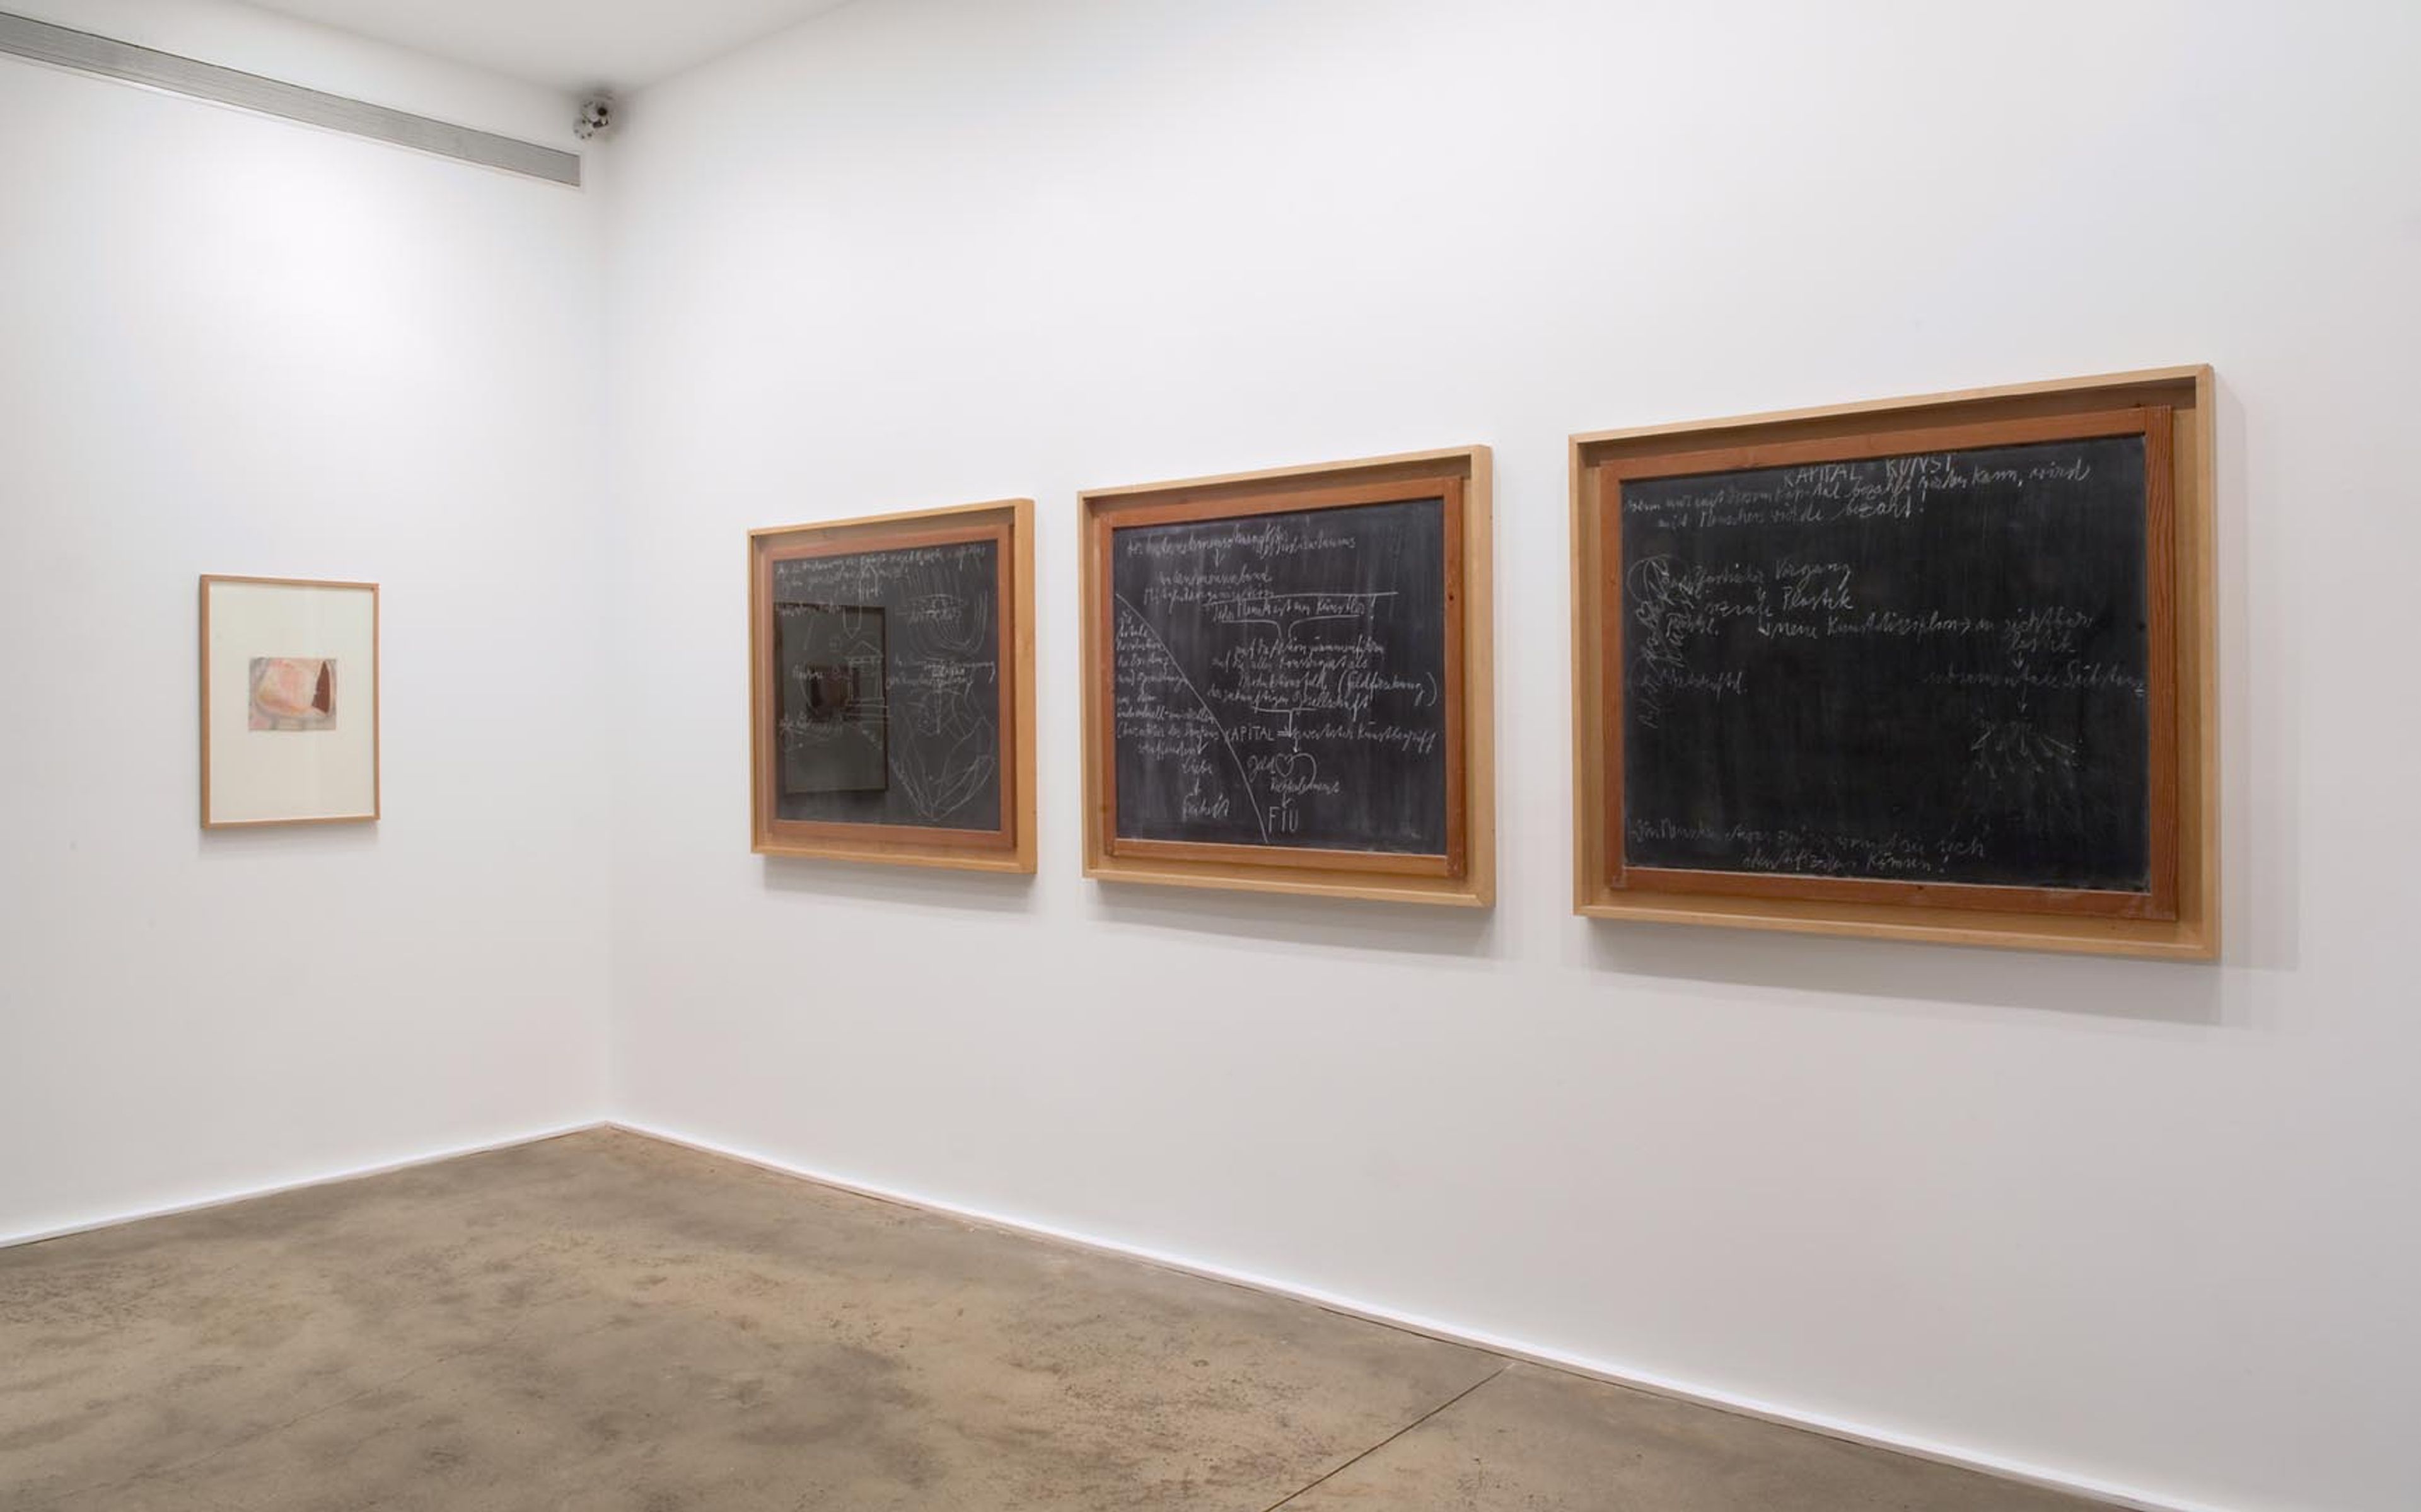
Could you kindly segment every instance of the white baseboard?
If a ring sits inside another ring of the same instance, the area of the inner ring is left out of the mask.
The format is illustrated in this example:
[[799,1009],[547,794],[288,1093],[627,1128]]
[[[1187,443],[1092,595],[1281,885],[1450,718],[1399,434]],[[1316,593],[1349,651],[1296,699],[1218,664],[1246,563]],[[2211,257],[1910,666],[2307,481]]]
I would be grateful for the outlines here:
[[824,1172],[658,1126],[613,1118],[610,1127],[880,1201],[911,1207],[1022,1235],[1054,1240],[1312,1304],[1343,1316],[1633,1389],[2141,1512],[2227,1512],[2210,1504],[2172,1499],[1965,1449],[1864,1426],[1819,1413],[1726,1393],[1460,1326],[1398,1313],[1286,1281],[1201,1263],[1146,1248]]
[[0,1250],[121,1225],[144,1220],[196,1211],[270,1195],[383,1174],[538,1142],[604,1126],[601,1120],[588,1120],[532,1130],[475,1144],[445,1147],[388,1161],[322,1171],[296,1178],[246,1188],[225,1190],[194,1199],[100,1215],[48,1228],[0,1234]]

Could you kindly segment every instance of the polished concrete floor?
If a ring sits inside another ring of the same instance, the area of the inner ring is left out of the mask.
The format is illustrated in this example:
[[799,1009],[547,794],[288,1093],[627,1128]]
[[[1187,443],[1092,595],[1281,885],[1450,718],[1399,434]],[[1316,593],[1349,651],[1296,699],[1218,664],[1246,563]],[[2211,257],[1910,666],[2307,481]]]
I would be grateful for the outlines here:
[[18,1512],[360,1512],[377,1509],[698,1512],[1188,1508],[1304,1512],[1500,1509],[1633,1512],[2073,1512],[2088,1503],[1569,1376],[1209,1281],[877,1203],[624,1133],[601,1131],[0,1252],[0,1506]]

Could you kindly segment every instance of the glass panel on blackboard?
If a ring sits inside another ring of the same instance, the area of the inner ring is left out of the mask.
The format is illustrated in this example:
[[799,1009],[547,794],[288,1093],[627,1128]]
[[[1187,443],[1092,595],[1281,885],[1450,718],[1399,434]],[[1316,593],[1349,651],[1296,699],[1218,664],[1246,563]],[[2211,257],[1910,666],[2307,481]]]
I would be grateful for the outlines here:
[[776,816],[779,819],[985,830],[1001,826],[1002,698],[998,547],[989,539],[931,546],[783,557],[771,564],[775,636],[773,744]]
[[1117,527],[1110,550],[1116,834],[1118,838],[1441,856],[1449,849],[1447,511],[1443,498],[1431,498]]
[[881,791],[889,786],[886,648],[883,609],[874,606],[777,600],[780,771],[784,795]]

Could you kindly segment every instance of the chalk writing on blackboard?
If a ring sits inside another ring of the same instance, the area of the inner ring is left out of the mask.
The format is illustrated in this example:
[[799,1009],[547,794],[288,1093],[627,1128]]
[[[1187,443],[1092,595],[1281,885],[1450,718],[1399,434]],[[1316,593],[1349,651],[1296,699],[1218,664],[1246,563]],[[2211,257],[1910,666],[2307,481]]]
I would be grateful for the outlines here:
[[1112,691],[1118,837],[1438,855],[1447,850],[1445,505],[1432,498],[1117,528],[1111,541]]
[[998,545],[980,541],[782,558],[773,564],[773,613],[778,643],[774,672],[777,812],[779,818],[988,830],[1001,824],[1001,700]]
[[2126,891],[2147,890],[2150,862],[2149,625],[2145,444],[2139,434],[1627,481],[1620,483],[1623,858],[1629,865],[1702,871]]

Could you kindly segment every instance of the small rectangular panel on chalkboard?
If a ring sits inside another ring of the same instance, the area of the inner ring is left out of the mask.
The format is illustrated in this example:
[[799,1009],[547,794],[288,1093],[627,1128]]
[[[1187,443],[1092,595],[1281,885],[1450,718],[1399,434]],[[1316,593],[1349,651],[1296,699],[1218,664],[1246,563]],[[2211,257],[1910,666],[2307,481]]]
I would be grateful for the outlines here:
[[1484,901],[1493,878],[1473,865],[1471,772],[1487,748],[1473,727],[1474,685],[1485,710],[1486,678],[1476,678],[1471,603],[1476,574],[1484,578],[1484,453],[1464,452],[1086,495],[1088,870],[1093,876],[1457,902]]
[[[2106,409],[2030,390],[1997,409],[1987,396],[1898,407],[1891,423],[1865,430],[1817,415],[1579,442],[1575,524],[1584,562],[1582,847],[1582,912],[1912,934],[1935,919],[1965,940],[2003,934],[2061,948],[2116,948],[2203,936],[2204,887],[2204,825],[2182,815],[2190,784],[2201,798],[2202,769],[2180,756],[2181,679],[2176,406],[2156,401]],[[2187,881],[2197,916],[2179,925]]]
[[751,541],[753,727],[757,849],[775,852],[1030,870],[1030,717],[1020,705],[1030,698],[1030,505],[1012,503],[756,533]]

